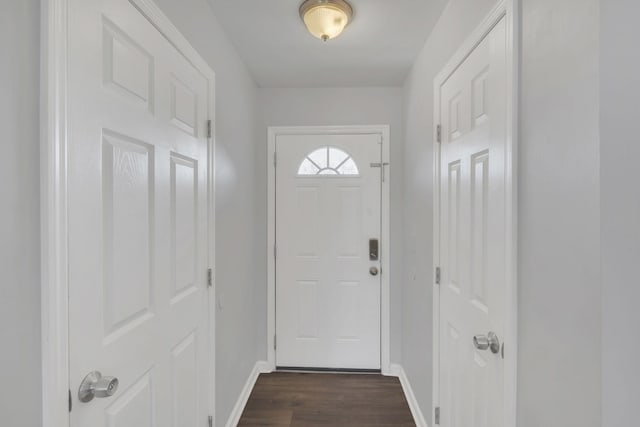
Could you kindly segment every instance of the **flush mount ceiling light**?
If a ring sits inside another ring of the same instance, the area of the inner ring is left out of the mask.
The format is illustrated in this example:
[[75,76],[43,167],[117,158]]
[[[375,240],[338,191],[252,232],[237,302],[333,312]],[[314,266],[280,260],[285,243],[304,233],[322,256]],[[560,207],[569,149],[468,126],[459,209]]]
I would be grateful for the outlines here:
[[343,0],[306,0],[301,5],[299,11],[301,17],[310,33],[316,37],[325,41],[332,39],[340,35],[352,19],[353,14],[353,10],[349,3]]

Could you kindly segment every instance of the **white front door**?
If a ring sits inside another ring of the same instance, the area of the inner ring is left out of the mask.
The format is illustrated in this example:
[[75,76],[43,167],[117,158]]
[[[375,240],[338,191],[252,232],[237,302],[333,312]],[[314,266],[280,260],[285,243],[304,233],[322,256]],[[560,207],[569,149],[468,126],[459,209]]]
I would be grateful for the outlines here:
[[375,257],[375,243],[379,244],[381,221],[380,207],[381,195],[381,135],[278,135],[276,142],[277,161],[276,174],[276,362],[278,367],[357,369],[380,369],[380,260]]
[[[209,317],[207,281],[208,232],[207,195],[207,157],[208,81],[128,0],[69,0],[69,126],[68,177],[69,255],[69,361],[72,406],[71,427],[195,427],[207,425],[209,410]],[[80,402],[78,391],[84,377],[95,370],[120,380],[114,396]]]
[[488,346],[486,340],[492,332],[500,341],[504,339],[505,322],[506,258],[506,235],[505,211],[507,87],[506,70],[506,40],[504,17],[463,62],[441,87],[440,111],[442,131],[440,166],[440,255],[441,259],[439,371],[441,416],[440,423],[443,427],[503,427],[504,396],[503,391],[504,367],[500,345]]

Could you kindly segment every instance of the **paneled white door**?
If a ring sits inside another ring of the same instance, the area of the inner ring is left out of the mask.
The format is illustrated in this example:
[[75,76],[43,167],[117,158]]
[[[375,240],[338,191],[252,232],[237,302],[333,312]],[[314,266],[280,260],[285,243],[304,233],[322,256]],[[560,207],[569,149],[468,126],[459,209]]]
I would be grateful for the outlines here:
[[[70,416],[72,427],[189,427],[206,426],[209,410],[209,318],[207,281],[208,234],[207,189],[207,157],[208,81],[128,0],[69,0],[69,144],[68,159],[70,396],[73,406]],[[119,386],[113,396],[81,402],[77,394],[82,381],[92,370],[119,379]]]
[[505,19],[502,19],[446,81],[441,87],[441,102],[440,107],[442,134],[440,165],[440,246],[441,267],[439,364],[441,417],[440,425],[444,427],[503,427],[503,391],[504,365],[499,344],[487,347],[487,340],[493,332],[499,341],[504,338],[506,274],[506,232],[505,213],[507,88]]
[[370,256],[370,239],[380,240],[381,221],[381,135],[278,135],[276,142],[277,161],[276,174],[276,365],[280,367],[363,369],[380,369],[380,260],[372,260]]

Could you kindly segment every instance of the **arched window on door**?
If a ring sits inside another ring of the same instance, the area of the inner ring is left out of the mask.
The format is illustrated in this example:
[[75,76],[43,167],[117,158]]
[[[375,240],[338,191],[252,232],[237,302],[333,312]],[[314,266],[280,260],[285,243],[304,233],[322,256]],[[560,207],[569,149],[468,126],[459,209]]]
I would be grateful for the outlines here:
[[318,149],[308,154],[301,163],[298,170],[298,176],[314,176],[318,175],[333,176],[339,175],[346,176],[359,176],[359,170],[357,164],[349,154],[339,148],[327,146]]

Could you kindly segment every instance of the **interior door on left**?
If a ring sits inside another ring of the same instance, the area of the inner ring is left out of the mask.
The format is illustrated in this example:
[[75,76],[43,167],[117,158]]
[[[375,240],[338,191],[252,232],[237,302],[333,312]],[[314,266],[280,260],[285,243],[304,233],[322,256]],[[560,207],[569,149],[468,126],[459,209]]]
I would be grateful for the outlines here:
[[[207,425],[209,396],[207,262],[207,153],[208,81],[128,0],[70,0],[68,49],[69,119],[68,175],[70,384],[73,408],[71,414],[71,427],[139,427],[156,426],[193,427]],[[120,385],[113,396],[81,402],[77,392],[86,375],[95,371],[118,378]]]

